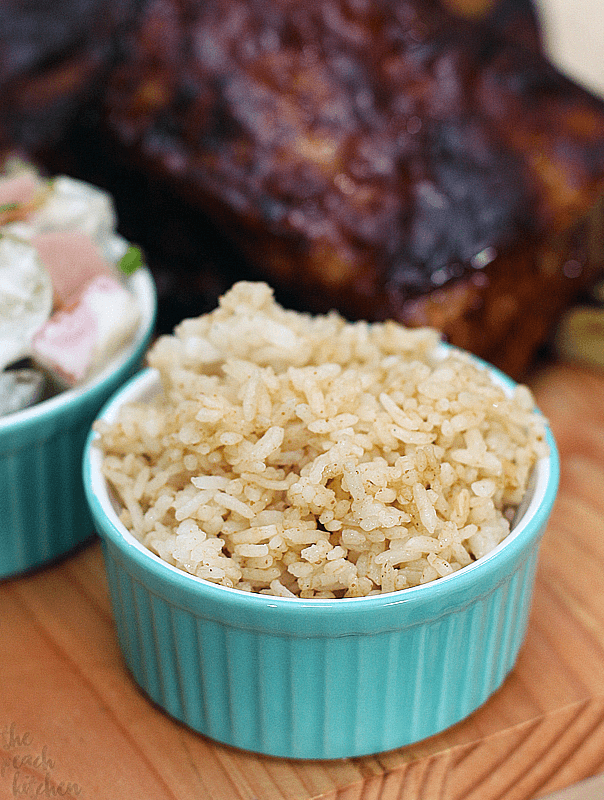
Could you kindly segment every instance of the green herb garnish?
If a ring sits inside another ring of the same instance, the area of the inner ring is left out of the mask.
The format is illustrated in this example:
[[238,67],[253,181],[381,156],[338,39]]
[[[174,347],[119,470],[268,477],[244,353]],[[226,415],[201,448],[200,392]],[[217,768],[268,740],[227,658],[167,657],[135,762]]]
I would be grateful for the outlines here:
[[118,263],[118,268],[126,275],[132,275],[137,269],[143,265],[143,258],[142,251],[136,245],[130,245],[127,250]]
[[0,213],[10,212],[15,210],[19,207],[19,203],[15,202],[8,202],[10,203],[0,204]]

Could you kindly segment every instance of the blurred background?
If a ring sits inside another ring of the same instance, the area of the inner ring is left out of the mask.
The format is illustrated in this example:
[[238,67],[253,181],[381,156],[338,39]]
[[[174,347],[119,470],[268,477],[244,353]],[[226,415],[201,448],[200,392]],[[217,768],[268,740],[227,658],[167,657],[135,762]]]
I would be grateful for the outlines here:
[[[556,337],[566,311],[577,303],[596,308],[604,253],[600,196],[604,193],[604,22],[599,0],[403,0],[375,5],[356,0],[317,0],[302,14],[282,0],[212,0],[58,0],[53,4],[24,0],[6,0],[0,8],[0,152],[34,160],[49,174],[66,173],[103,187],[114,195],[122,234],[143,248],[157,284],[159,299],[158,330],[167,332],[184,317],[203,314],[237,278],[271,281],[284,305],[316,311],[335,307],[347,316],[435,325],[454,343],[470,348],[518,378]],[[590,315],[589,324],[565,324],[562,349],[580,350],[574,339],[599,327]]]

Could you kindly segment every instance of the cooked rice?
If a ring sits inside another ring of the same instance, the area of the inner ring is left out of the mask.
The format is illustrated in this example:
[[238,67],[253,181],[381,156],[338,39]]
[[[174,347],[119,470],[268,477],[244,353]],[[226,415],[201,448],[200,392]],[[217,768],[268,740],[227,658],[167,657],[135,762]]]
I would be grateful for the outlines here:
[[441,347],[438,333],[431,329],[408,329],[396,323],[347,322],[335,313],[316,317],[282,309],[267,284],[238,282],[211,313],[181,322],[172,335],[159,338],[149,352],[149,363],[160,372],[163,391],[155,400],[123,406],[115,424],[95,424],[105,454],[103,471],[123,506],[121,520],[143,544],[169,563],[207,580],[243,590],[292,597],[354,597],[405,589],[452,573],[491,551],[509,532],[511,516],[524,495],[534,461],[547,453],[545,426],[528,389],[520,385],[511,398],[492,380],[489,372],[463,353]]

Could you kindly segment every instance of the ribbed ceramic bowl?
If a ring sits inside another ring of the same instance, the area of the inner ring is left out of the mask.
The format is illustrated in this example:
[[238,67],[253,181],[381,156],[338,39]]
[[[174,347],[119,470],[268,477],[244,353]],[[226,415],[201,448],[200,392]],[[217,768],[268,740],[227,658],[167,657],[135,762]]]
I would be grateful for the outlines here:
[[[522,516],[507,539],[486,557],[444,579],[396,593],[349,599],[286,599],[225,588],[182,572],[159,559],[136,540],[120,522],[101,472],[101,454],[91,433],[84,455],[85,486],[94,519],[102,540],[118,634],[125,660],[137,683],[156,704],[197,731],[223,743],[266,754],[292,758],[325,759],[359,756],[397,748],[435,734],[469,715],[499,687],[514,664],[526,630],[539,544],[557,492],[559,468],[555,443],[549,431],[550,457],[538,462]],[[113,420],[121,404],[150,397],[158,385],[156,372],[148,369],[122,389],[101,414]]]
[[127,281],[137,297],[142,313],[141,323],[132,344],[118,355],[93,379],[80,388],[70,389],[27,409],[0,418],[0,579],[44,565],[68,552],[94,534],[94,527],[89,511],[82,482],[81,462],[84,445],[92,422],[107,399],[140,368],[154,328],[156,309],[155,287],[149,270],[140,268]]

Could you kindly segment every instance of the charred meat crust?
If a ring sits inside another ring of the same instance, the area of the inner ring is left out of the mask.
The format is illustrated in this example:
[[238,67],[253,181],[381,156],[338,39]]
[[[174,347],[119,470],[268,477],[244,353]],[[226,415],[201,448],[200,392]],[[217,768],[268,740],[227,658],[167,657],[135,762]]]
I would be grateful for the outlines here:
[[[602,265],[589,244],[589,210],[604,189],[604,105],[557,73],[539,53],[534,41],[514,42],[500,32],[512,30],[524,16],[510,0],[498,5],[487,23],[458,18],[434,0],[252,0],[122,0],[93,39],[82,75],[62,96],[56,76],[50,96],[58,120],[69,116],[66,107],[80,103],[98,130],[140,174],[165,184],[191,207],[209,215],[261,276],[295,295],[312,311],[335,307],[351,318],[396,318],[408,324],[434,324],[453,342],[474,351],[515,375],[523,370],[562,308],[591,280]],[[10,136],[34,145],[39,138],[38,113],[45,106],[26,101]],[[58,58],[41,52],[23,75],[46,74],[43,66]],[[87,7],[82,17],[92,24],[101,4],[92,0],[60,0]]]
[[[437,324],[451,340],[487,356],[494,354],[501,337],[548,279],[557,301],[548,304],[548,319],[592,272],[583,255],[582,279],[567,280],[560,270],[572,252],[561,253],[557,279],[543,273],[546,243],[571,228],[591,206],[604,185],[604,111],[602,105],[560,75],[536,51],[511,43],[488,27],[451,16],[439,4],[418,0],[372,3],[319,0],[314,2],[211,0],[202,4],[164,0],[148,4],[138,27],[124,45],[121,64],[113,71],[105,108],[105,121],[113,136],[150,172],[165,179],[222,225],[252,264],[283,287],[299,288],[315,309],[335,306],[352,317],[394,317],[411,324]],[[547,321],[540,319],[530,340],[540,341]]]

